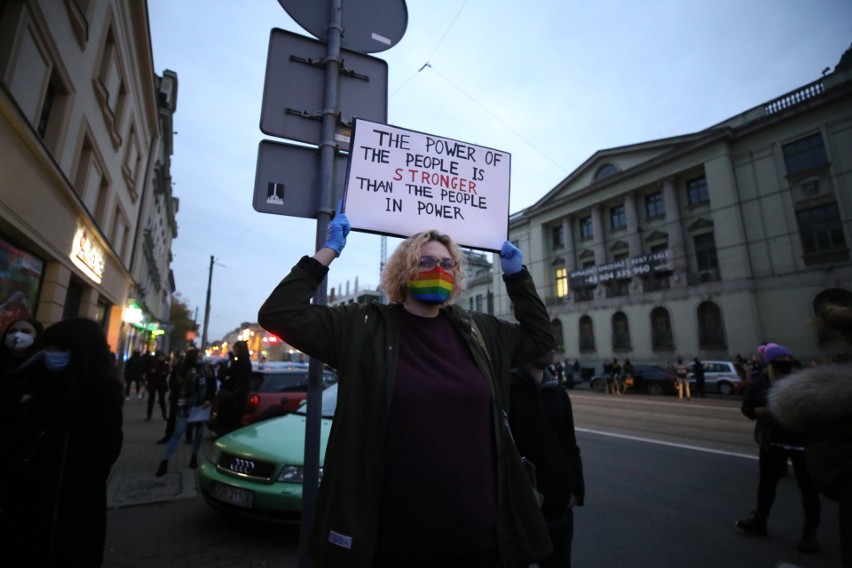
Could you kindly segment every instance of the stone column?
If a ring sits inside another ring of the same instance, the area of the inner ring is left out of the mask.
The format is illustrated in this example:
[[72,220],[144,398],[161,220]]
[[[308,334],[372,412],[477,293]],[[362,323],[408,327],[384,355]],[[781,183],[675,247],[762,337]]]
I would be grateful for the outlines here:
[[642,255],[642,247],[638,214],[636,200],[636,196],[634,192],[629,192],[624,197],[624,202],[626,221],[627,225],[626,230],[627,243],[628,243],[629,256],[630,258]]
[[666,219],[666,225],[668,236],[668,248],[671,256],[673,269],[673,276],[677,278],[679,284],[685,285],[688,267],[684,237],[674,179],[668,178],[662,182],[662,186]]
[[573,222],[569,216],[564,216],[562,222],[562,226],[565,250],[564,255],[565,266],[568,273],[569,273],[576,269],[576,256],[574,243]]
[[593,239],[593,249],[595,256],[595,264],[600,265],[605,264],[607,259],[604,241],[604,228],[602,216],[602,208],[600,204],[597,204],[592,207],[591,212]]

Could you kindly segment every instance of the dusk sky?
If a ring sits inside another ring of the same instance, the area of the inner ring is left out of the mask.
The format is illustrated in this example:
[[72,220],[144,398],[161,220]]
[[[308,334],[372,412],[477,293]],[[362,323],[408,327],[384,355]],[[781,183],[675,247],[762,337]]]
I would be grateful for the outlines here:
[[[848,0],[671,0],[578,2],[574,0],[539,0],[521,3],[502,0],[408,0],[408,28],[397,46],[372,55],[388,61],[388,124],[497,149],[512,155],[509,211],[514,213],[536,202],[596,151],[699,131],[819,78],[825,68],[833,69],[852,42],[852,3]],[[210,255],[215,256],[208,339],[216,341],[245,321],[255,322],[259,306],[302,255],[314,253],[317,222],[310,219],[255,212],[252,205],[259,141],[276,139],[261,133],[259,123],[270,30],[278,28],[309,36],[275,1],[148,0],[155,72],[176,71],[179,83],[172,168],[174,196],[180,199],[173,265],[177,291],[203,324]],[[328,288],[376,287],[380,280],[380,236],[352,232],[342,255],[331,267]],[[390,238],[389,254],[399,240]]]

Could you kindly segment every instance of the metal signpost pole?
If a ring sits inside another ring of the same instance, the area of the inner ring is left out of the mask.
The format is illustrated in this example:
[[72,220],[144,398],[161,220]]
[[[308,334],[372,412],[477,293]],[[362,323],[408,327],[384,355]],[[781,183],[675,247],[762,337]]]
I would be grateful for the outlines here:
[[[337,150],[334,138],[338,116],[338,88],[342,25],[341,0],[329,0],[330,4],[328,27],[322,114],[322,131],[319,149],[320,153],[319,178],[320,182],[320,206],[317,217],[316,250],[324,245],[327,237],[327,229],[333,207],[332,200],[334,177],[334,164]],[[309,366],[307,398],[306,435],[304,459],[304,471],[300,541],[300,567],[311,568],[313,564],[307,551],[307,539],[313,522],[319,481],[319,445],[321,422],[321,404],[324,368],[321,361],[311,357]],[[327,301],[327,279],[323,279],[314,297],[314,305],[325,305]]]

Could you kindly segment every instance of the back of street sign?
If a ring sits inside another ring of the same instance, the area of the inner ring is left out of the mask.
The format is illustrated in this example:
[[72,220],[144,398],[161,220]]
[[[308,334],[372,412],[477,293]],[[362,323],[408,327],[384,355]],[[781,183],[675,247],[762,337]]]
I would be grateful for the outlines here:
[[[322,98],[325,73],[326,43],[277,28],[271,30],[262,102],[260,128],[267,135],[318,145],[322,143]],[[387,122],[388,78],[388,66],[385,60],[342,49],[338,88],[338,96],[340,117],[335,134],[335,141],[341,150],[348,151],[352,120],[355,115],[380,123]]]

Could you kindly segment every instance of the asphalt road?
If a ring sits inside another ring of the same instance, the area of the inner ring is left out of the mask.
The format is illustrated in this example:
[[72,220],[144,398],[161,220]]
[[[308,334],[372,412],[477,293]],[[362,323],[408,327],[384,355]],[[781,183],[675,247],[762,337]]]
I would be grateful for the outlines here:
[[[770,537],[756,539],[740,533],[733,523],[753,509],[757,479],[756,448],[752,439],[752,424],[739,413],[737,399],[717,397],[678,403],[674,398],[639,395],[612,396],[582,389],[571,390],[587,485],[586,505],[575,512],[574,567],[654,567],[773,568],[783,562],[804,568],[840,567],[836,504],[823,500],[823,524],[818,534],[824,549],[816,556],[801,555],[795,548],[803,518],[793,477],[782,479],[769,524]],[[249,522],[232,518],[208,507],[193,489],[191,471],[185,468],[189,447],[181,447],[170,469],[173,483],[184,483],[175,496],[110,508],[104,566],[121,568],[140,567],[298,567],[298,531],[293,528]],[[152,480],[162,447],[152,444],[161,434],[163,422],[144,422],[143,404],[131,399],[125,411],[125,448],[114,470],[116,478]]]

